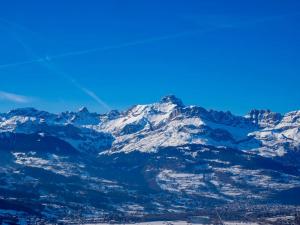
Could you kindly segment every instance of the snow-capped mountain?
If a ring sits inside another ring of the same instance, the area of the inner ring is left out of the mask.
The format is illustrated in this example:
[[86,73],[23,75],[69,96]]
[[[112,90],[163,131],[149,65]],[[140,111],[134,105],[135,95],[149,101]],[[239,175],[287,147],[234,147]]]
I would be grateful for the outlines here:
[[112,111],[106,114],[91,113],[84,107],[77,112],[65,112],[58,114],[54,114],[30,108],[17,109],[0,115],[0,132],[29,133],[46,133],[66,141],[80,151],[107,154],[119,152],[129,152],[133,151],[150,152],[157,151],[160,147],[179,146],[187,144],[199,144],[221,147],[229,147],[252,152],[267,156],[282,156],[291,151],[299,151],[300,141],[299,137],[300,121],[300,111],[289,112],[283,115],[266,110],[253,110],[244,116],[237,116],[227,112],[209,110],[196,106],[185,106],[182,101],[174,96],[166,96],[156,103],[143,105],[136,105],[124,112]]
[[205,109],[198,106],[185,106],[182,101],[174,96],[165,96],[161,101],[152,104],[136,105],[125,111],[121,112],[114,110],[106,114],[91,113],[85,107],[76,112],[50,113],[30,108],[16,109],[0,115],[0,223],[4,217],[13,225],[21,217],[30,224],[68,223],[74,221],[83,221],[79,223],[116,221],[123,222],[148,221],[158,219],[189,219],[194,216],[204,216],[213,224],[218,221],[215,212],[217,208],[223,218],[244,220],[246,214],[252,218],[261,218],[261,224],[268,224],[265,216],[289,216],[300,209],[300,133],[300,111],[289,112],[283,115],[266,110],[253,110],[244,116],[236,116],[231,113]]

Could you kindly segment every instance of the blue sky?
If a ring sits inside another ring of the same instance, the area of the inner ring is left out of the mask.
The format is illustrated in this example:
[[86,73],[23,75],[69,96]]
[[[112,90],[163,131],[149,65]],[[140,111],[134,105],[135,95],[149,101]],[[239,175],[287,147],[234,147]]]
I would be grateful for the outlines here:
[[123,109],[138,103],[143,104],[157,101],[164,95],[175,94],[187,104],[196,104],[210,109],[229,110],[237,114],[244,114],[252,108],[267,108],[274,111],[283,112],[300,109],[300,55],[300,0],[260,0],[242,1],[238,0],[186,1],[142,1],[123,1],[119,0],[103,1],[60,1],[56,0],[34,1],[3,1],[0,10],[0,41],[1,45],[0,58],[0,111],[3,112],[13,108],[30,106],[54,112],[76,109],[84,105],[92,111],[104,112],[114,108]]

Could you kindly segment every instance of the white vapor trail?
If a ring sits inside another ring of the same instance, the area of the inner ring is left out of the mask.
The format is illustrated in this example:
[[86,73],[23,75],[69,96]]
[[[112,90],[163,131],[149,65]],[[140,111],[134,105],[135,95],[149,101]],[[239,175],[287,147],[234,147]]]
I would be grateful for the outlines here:
[[[148,38],[139,40],[131,41],[119,44],[101,47],[86,49],[84,50],[72,51],[55,55],[43,57],[37,57],[33,59],[17,62],[4,64],[0,64],[0,69],[3,68],[16,66],[29,64],[36,63],[45,62],[66,57],[87,54],[100,51],[104,51],[129,47],[144,44],[160,41],[178,38],[187,36],[191,36],[197,34],[203,34],[219,30],[222,30],[230,28],[237,28],[243,26],[249,26],[265,22],[277,20],[289,17],[299,16],[300,13],[294,13],[294,14],[274,16],[265,17],[256,20],[244,21],[240,23],[230,24],[227,26],[218,26],[205,29],[201,29],[190,31],[183,32],[167,35],[155,37]],[[1,21],[13,27],[23,30],[29,31],[36,35],[36,33],[30,30],[22,25],[12,22],[0,18],[0,22]]]
[[82,50],[68,52],[50,56],[42,57],[36,57],[35,59],[5,64],[0,64],[0,69],[3,68],[29,64],[36,63],[51,61],[53,60],[67,57],[87,54],[100,51],[104,51],[129,47],[143,44],[152,43],[154,42],[166,40],[178,38],[186,36],[190,36],[199,33],[204,33],[216,30],[214,27],[213,29],[201,30],[187,32],[183,32],[174,34],[150,38],[127,42],[115,45],[105,46],[103,47],[93,48]]
[[[178,38],[191,35],[196,34],[203,31],[198,30],[198,31],[183,32],[174,34],[156,37],[149,38],[133,41],[131,41],[115,45],[106,46],[102,47],[94,48],[78,51],[74,51],[60,54],[52,56],[51,59],[56,59],[71,56],[81,55],[95,52],[102,51],[125,48],[138,45],[150,43],[160,41]],[[211,30],[206,30],[209,31]]]
[[[72,77],[56,67],[53,62],[53,60],[67,57],[87,54],[100,51],[105,51],[124,48],[145,44],[161,41],[179,38],[182,37],[191,36],[197,34],[205,34],[207,33],[236,27],[254,25],[259,23],[271,21],[284,18],[288,16],[294,16],[299,15],[299,13],[292,15],[284,15],[264,18],[257,20],[239,23],[228,26],[218,26],[205,29],[201,29],[192,31],[183,32],[167,35],[126,42],[119,44],[101,47],[87,49],[85,50],[72,51],[51,56],[41,57],[34,53],[35,52],[19,38],[16,36],[13,37],[33,56],[33,59],[23,61],[4,64],[0,64],[0,69],[17,66],[29,64],[38,63],[46,67],[50,70],[63,77],[74,86],[80,90],[91,98],[104,108],[108,110],[110,109],[107,103],[100,98],[92,91],[84,87],[74,80]],[[4,22],[12,27],[14,27],[23,31],[25,30],[30,32],[36,35],[36,33],[21,25],[8,21],[4,20],[0,18],[0,21]]]
[[85,87],[76,81],[73,77],[59,69],[52,63],[48,61],[41,61],[42,65],[49,69],[51,71],[63,78],[71,84],[89,97],[91,98],[97,103],[104,109],[108,111],[112,110],[111,109],[110,106],[91,90]]
[[104,109],[108,111],[112,110],[111,109],[110,106],[91,90],[85,87],[79,83],[71,76],[55,66],[54,64],[48,61],[41,61],[42,65],[49,69],[51,71],[63,78],[71,84],[76,88],[91,98]]
[[104,107],[105,109],[109,111],[111,110],[110,106],[101,99],[92,91],[86,88],[82,87],[81,86],[81,90],[91,97],[93,99],[100,105]]
[[[32,48],[25,43],[22,39],[18,37],[17,33],[12,33],[12,37],[25,49],[28,54],[35,58],[35,59],[20,62],[12,63],[4,65],[0,65],[0,69],[2,68],[22,65],[34,63],[39,63],[55,74],[61,77],[62,77],[82,92],[91,98],[96,102],[103,108],[108,111],[111,110],[111,109],[108,104],[104,101],[92,91],[78,83],[73,77],[64,72],[56,66],[55,65],[51,60],[54,57],[48,57],[48,56],[44,58],[39,57],[32,49]],[[36,33],[21,25],[4,20],[0,18],[0,21],[2,21],[8,24],[13,27],[33,33],[36,35]],[[24,98],[26,97],[24,96],[20,96],[14,95],[15,99],[20,101],[23,100],[29,100]],[[13,99],[13,94],[9,93],[6,93],[6,99],[10,98]],[[1,100],[1,95],[0,98]]]
[[[55,55],[42,57],[35,57],[34,59],[17,62],[4,64],[0,64],[0,69],[10,67],[29,64],[45,62],[67,57],[87,54],[100,51],[104,51],[125,48],[154,42],[178,38],[187,36],[191,36],[197,34],[204,34],[220,30],[224,30],[230,28],[236,28],[244,26],[249,26],[261,23],[266,22],[282,19],[288,17],[300,16],[300,13],[294,13],[296,14],[286,15],[272,16],[261,18],[256,20],[244,21],[240,23],[229,24],[228,26],[218,26],[205,29],[201,29],[190,31],[183,32],[167,35],[147,38],[139,40],[131,41],[114,45],[105,46],[101,47],[86,49],[84,50],[72,51]],[[0,21],[5,22],[5,23],[22,30],[30,31],[32,33],[36,35],[36,33],[21,25],[0,18]]]
[[74,78],[65,76],[65,78],[69,80],[69,82],[70,82],[79,89],[83,92],[90,97],[105,109],[108,111],[112,110],[111,109],[109,105],[99,97],[92,91],[84,87],[77,82]]
[[0,100],[4,100],[13,102],[18,103],[27,103],[31,102],[32,99],[31,98],[26,96],[20,95],[13,93],[2,91],[0,91]]

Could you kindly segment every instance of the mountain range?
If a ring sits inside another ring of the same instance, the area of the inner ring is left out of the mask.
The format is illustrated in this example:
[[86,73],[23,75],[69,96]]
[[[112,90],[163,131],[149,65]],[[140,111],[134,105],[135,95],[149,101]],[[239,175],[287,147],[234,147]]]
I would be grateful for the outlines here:
[[91,113],[84,107],[75,112],[64,112],[56,114],[31,108],[16,109],[0,114],[0,219],[12,221],[24,221],[29,224],[34,221],[59,222],[73,221],[92,222],[114,221],[119,222],[145,221],[159,219],[185,219],[205,217],[212,222],[217,222],[220,215],[224,218],[254,221],[265,221],[271,216],[289,216],[299,211],[300,199],[300,110],[282,114],[266,110],[252,110],[244,116],[234,115],[230,112],[210,110],[197,106],[187,106],[177,97],[171,95],[163,97],[158,103],[133,106],[125,111],[113,110],[105,114]]

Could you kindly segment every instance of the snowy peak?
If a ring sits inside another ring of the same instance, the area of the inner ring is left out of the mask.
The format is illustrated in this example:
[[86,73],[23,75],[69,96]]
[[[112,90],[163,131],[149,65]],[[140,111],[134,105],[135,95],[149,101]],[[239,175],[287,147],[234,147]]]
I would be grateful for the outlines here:
[[286,113],[282,119],[281,123],[283,124],[290,125],[300,125],[300,110],[296,111],[294,111]]
[[11,110],[6,114],[17,116],[22,115],[22,116],[35,115],[39,112],[37,109],[31,107],[28,107],[24,108],[19,108]]
[[30,133],[45,132],[70,143],[74,146],[88,151],[92,148],[94,152],[101,149],[107,149],[110,153],[119,152],[143,151],[147,152],[170,146],[178,146],[190,144],[199,144],[220,147],[227,147],[250,151],[263,155],[273,156],[282,155],[293,149],[300,149],[300,111],[289,112],[284,115],[266,110],[252,110],[245,116],[238,116],[228,112],[210,110],[197,106],[185,106],[181,100],[173,95],[163,97],[159,102],[150,104],[136,105],[125,111],[121,112],[114,110],[106,114],[91,113],[85,106],[81,108],[76,112],[65,112],[58,114],[54,114],[32,108],[26,108],[11,110],[10,112],[1,114],[0,119],[0,132]]
[[112,120],[117,118],[122,115],[121,114],[118,110],[112,110],[106,114],[102,115],[102,117],[104,117],[108,119],[108,120]]
[[89,113],[89,109],[88,111],[87,107],[81,107],[80,109],[79,107],[78,113],[84,114],[88,114]]
[[280,122],[283,117],[280,113],[272,112],[269,110],[260,110],[254,109],[250,111],[245,117],[255,124],[256,124],[262,127],[267,127],[276,125]]
[[163,97],[160,102],[160,103],[164,104],[163,103],[173,104],[178,106],[179,107],[184,107],[184,105],[181,99],[178,98],[174,95],[168,95],[164,97]]
[[45,118],[53,116],[53,114],[45,111],[41,111],[31,107],[26,107],[28,108],[20,108],[12,110],[11,110],[5,115],[9,118],[17,116],[26,117],[34,117]]

